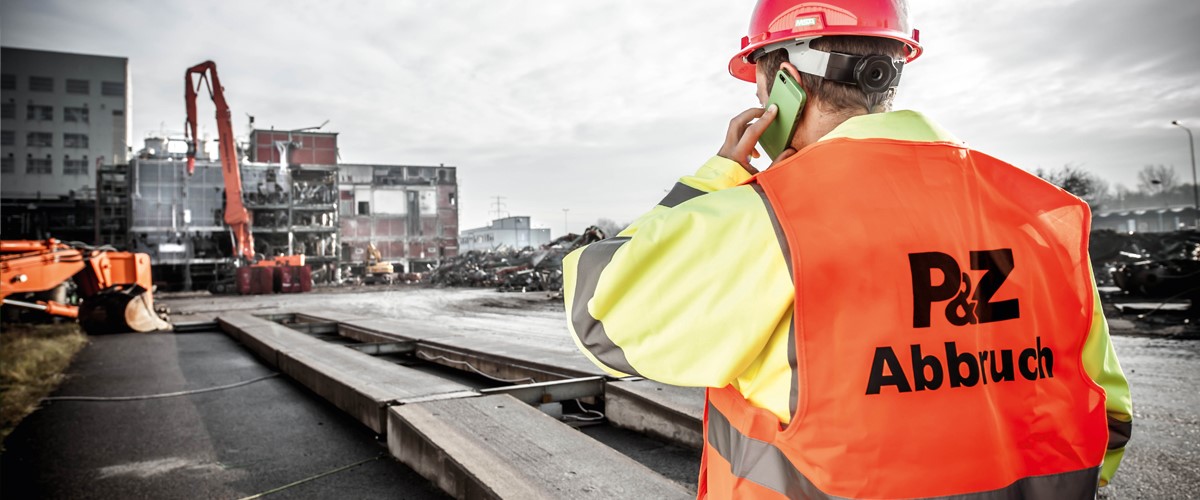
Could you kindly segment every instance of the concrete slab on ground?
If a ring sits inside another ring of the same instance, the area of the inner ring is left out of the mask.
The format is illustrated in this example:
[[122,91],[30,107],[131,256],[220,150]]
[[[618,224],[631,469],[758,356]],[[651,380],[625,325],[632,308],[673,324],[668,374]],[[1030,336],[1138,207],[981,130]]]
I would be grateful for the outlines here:
[[[103,499],[150,498],[243,498],[367,459],[381,458],[283,490],[281,498],[443,498],[443,494],[431,483],[389,457],[374,433],[286,377],[276,377],[231,389],[162,399],[101,402],[60,401],[46,403],[23,421],[4,443],[6,450],[0,457],[0,498],[88,498]],[[93,337],[68,370],[68,378],[53,396],[137,396],[216,387],[269,375],[273,372],[225,334],[214,331],[184,334],[125,334]]]
[[219,317],[222,327],[233,336],[257,351],[264,350],[273,353],[279,370],[343,410],[377,433],[386,433],[386,407],[397,402],[450,394],[476,394],[470,387],[424,372],[392,363],[340,345],[322,341],[273,322],[239,313]]
[[570,427],[507,395],[489,396],[396,406],[389,410],[389,449],[394,456],[457,498],[519,498],[523,499],[596,498],[687,498],[693,496],[687,489]]
[[605,412],[608,419],[613,425],[656,437],[696,449],[702,448],[703,442],[702,424],[705,400],[704,389],[700,388],[672,386],[649,380],[613,381],[606,384],[605,393]]
[[[562,379],[606,375],[572,346],[549,345],[522,338],[506,338],[494,336],[477,336],[459,332],[447,324],[381,318],[340,323],[339,334],[364,342],[377,342],[385,339],[417,341],[416,354],[421,359],[460,369],[474,369],[494,378],[524,382],[528,379],[540,382]],[[327,314],[320,311],[305,312],[308,317],[325,320]]]
[[313,346],[324,345],[325,342],[286,327],[278,323],[257,317],[247,313],[236,312],[222,315],[216,318],[221,330],[242,344],[272,367],[279,367],[278,353],[282,350],[297,348],[303,346]]
[[386,407],[393,403],[446,395],[476,395],[470,387],[424,372],[392,363],[339,345],[329,343],[319,346],[306,346],[279,352],[280,370],[359,420],[365,425],[380,434],[386,432]]

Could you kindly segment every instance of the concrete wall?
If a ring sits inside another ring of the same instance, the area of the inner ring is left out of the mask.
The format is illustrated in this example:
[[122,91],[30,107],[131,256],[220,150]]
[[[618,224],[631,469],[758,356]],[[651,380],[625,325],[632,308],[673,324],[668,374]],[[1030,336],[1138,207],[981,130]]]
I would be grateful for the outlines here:
[[[0,148],[3,198],[54,198],[74,192],[78,193],[94,193],[97,160],[107,163],[123,163],[127,161],[131,135],[131,85],[127,58],[63,53],[3,47],[0,59],[4,87],[0,92],[5,114],[0,123],[5,142]],[[41,145],[30,141],[30,133],[48,134],[48,145]],[[29,159],[44,163],[48,156],[50,172],[40,171],[36,162],[31,170]],[[85,135],[88,143],[84,147],[76,139]],[[36,83],[49,84],[45,91],[37,89]]]

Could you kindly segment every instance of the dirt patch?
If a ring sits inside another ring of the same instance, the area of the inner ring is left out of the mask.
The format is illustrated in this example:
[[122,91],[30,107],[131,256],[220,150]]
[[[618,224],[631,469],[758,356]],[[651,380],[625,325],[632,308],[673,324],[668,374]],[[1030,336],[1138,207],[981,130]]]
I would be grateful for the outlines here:
[[76,323],[38,325],[8,324],[0,325],[0,443],[28,415],[37,409],[41,399],[52,393],[65,378],[65,372],[74,356],[88,343],[87,338]]
[[540,311],[561,312],[563,307],[563,299],[556,294],[550,294],[543,292],[536,292],[532,293],[518,293],[502,294],[471,300],[466,300],[452,305],[452,307],[459,310],[477,312]]

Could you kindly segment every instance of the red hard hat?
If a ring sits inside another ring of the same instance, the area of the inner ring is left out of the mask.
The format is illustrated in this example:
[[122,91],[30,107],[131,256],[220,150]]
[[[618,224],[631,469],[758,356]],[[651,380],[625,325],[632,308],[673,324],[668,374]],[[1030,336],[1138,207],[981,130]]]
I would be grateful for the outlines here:
[[752,15],[748,36],[742,38],[741,49],[729,62],[729,71],[734,77],[750,82],[755,82],[755,66],[747,58],[755,51],[766,46],[794,39],[844,35],[884,37],[901,41],[909,47],[907,62],[915,60],[922,53],[917,30],[910,28],[907,18],[907,8],[904,0],[824,0],[819,2],[800,0],[759,0]]

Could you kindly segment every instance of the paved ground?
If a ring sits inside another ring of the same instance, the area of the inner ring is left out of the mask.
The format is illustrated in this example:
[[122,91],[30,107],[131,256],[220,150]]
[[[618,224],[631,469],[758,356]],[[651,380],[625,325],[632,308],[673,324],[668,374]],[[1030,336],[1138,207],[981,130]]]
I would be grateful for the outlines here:
[[1130,382],[1135,410],[1134,431],[1121,467],[1113,483],[1102,491],[1101,498],[1118,499],[1179,499],[1200,497],[1200,392],[1196,384],[1200,368],[1200,341],[1138,337],[1116,336],[1114,344],[1123,368]]
[[[266,491],[346,465],[382,455],[380,459],[288,489],[281,497],[326,498],[441,498],[440,490],[386,454],[386,448],[368,429],[284,376],[222,391],[157,400],[113,402],[53,402],[28,417],[6,441],[0,464],[0,497],[7,499],[32,498],[239,498]],[[124,396],[162,393],[226,385],[272,373],[222,332],[188,334],[124,335],[95,337],[70,369],[71,376],[55,396]]]
[[[165,400],[118,403],[54,403],[28,418],[6,442],[9,451],[3,455],[0,497],[239,497],[263,491],[384,452],[368,430],[285,379],[272,379],[232,390]],[[1200,498],[1200,392],[1194,383],[1200,370],[1200,340],[1175,340],[1139,329],[1138,324],[1110,315],[1114,322],[1114,345],[1132,385],[1137,418],[1133,437],[1115,483],[1100,492],[1103,499]],[[302,311],[318,308],[362,315],[453,322],[465,331],[522,338],[535,342],[570,342],[563,329],[561,304],[541,294],[503,294],[482,290],[433,290],[394,288],[372,293],[333,292],[287,296],[231,297],[183,296],[159,300],[175,309],[177,321],[205,320],[225,310]],[[266,374],[268,370],[221,334],[97,337],[71,369],[75,375],[59,394],[115,395],[144,394],[225,384]],[[432,486],[399,464],[386,458],[291,489],[288,496],[369,498],[384,497],[418,498],[438,496]],[[694,487],[697,454],[606,427],[593,427],[585,432],[669,477]]]

